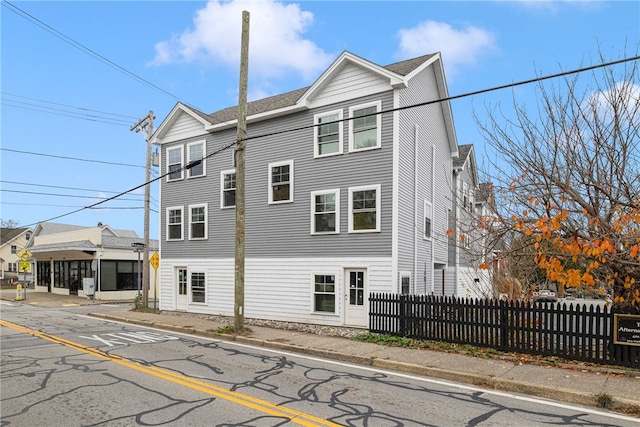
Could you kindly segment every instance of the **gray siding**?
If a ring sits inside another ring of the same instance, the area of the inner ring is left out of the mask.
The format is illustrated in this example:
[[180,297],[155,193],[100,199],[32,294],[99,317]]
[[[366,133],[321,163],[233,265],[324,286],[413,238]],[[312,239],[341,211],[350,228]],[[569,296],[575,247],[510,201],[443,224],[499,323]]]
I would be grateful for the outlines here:
[[[445,128],[442,108],[439,103],[400,111],[399,129],[400,149],[399,157],[399,225],[398,236],[399,252],[398,269],[414,271],[414,276],[418,279],[415,284],[415,292],[420,294],[431,292],[432,286],[431,280],[433,272],[432,255],[434,262],[447,264],[447,244],[446,231],[448,227],[448,210],[451,205],[450,197],[451,155],[448,135]],[[428,67],[410,81],[409,87],[400,91],[400,107],[441,98],[436,83],[433,67]],[[423,239],[424,200],[432,202],[432,223],[433,255],[432,252],[432,241]],[[415,150],[417,151],[418,186],[414,185],[414,176]],[[432,164],[435,164],[435,184],[432,192]],[[416,146],[414,135],[416,124],[419,130]],[[417,257],[414,262],[414,246],[417,242]],[[432,163],[434,153],[433,146],[435,146],[435,161]],[[438,286],[434,286],[434,291],[438,292]]]
[[[392,217],[392,114],[382,115],[382,149],[352,153],[348,149],[348,122],[344,122],[344,146],[342,155],[315,159],[313,147],[313,128],[253,139],[247,141],[246,160],[246,226],[245,249],[247,257],[288,257],[391,256]],[[235,209],[220,209],[220,171],[233,168],[231,150],[227,150],[208,159],[206,163],[206,177],[161,183],[161,232],[163,258],[225,258],[234,256]],[[348,187],[381,184],[381,231],[377,233],[348,234]],[[348,118],[348,107],[381,99],[383,111],[392,108],[392,91],[304,112],[255,123],[248,126],[249,138],[279,131],[313,125],[313,114],[343,108],[343,115]],[[340,212],[340,235],[310,235],[310,192],[336,188],[341,189]],[[294,203],[268,205],[268,163],[294,161]],[[208,239],[188,241],[188,204],[208,203]],[[184,241],[166,241],[166,207],[184,206]],[[208,136],[206,152],[211,153],[235,140],[235,128]],[[163,159],[167,148],[203,139],[199,137],[161,146]],[[166,173],[166,162],[161,162],[161,173]]]

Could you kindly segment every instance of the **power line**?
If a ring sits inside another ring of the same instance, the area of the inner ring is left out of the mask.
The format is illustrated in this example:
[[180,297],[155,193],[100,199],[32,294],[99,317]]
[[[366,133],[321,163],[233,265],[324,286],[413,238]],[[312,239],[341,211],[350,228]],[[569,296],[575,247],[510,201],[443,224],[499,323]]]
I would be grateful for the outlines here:
[[28,13],[7,0],[3,0],[1,4],[18,15],[40,27],[51,34],[81,51],[126,75],[137,81],[165,94],[178,101],[182,102],[178,97],[143,78],[119,65],[80,43],[69,37]]
[[[638,60],[640,56],[637,56],[581,68],[527,80],[475,91],[462,94],[391,109],[366,115],[358,116],[358,118],[388,113],[462,98],[489,92],[542,81],[549,79],[578,73],[627,62]],[[89,206],[82,208],[60,215],[53,217],[41,222],[47,222],[77,213],[85,209],[89,209],[143,187],[171,174],[189,169],[202,163],[202,161],[220,153],[236,145],[239,141],[237,140],[205,156],[200,159],[189,162],[179,169],[168,171],[151,180],[119,194]],[[250,140],[317,127],[319,124],[312,125],[295,128],[264,134],[248,137],[244,140]],[[331,123],[338,123],[354,119],[354,116],[349,118],[338,120],[321,124],[325,125]],[[37,225],[37,223],[33,223],[25,226],[26,227]]]
[[[0,192],[16,193],[23,194],[42,195],[46,196],[63,197],[73,198],[94,199],[101,199],[108,200],[108,198],[92,196],[90,195],[74,195],[54,193],[37,192],[17,190],[1,189],[0,188]],[[120,200],[135,201],[143,201],[140,199],[122,199]]]
[[7,148],[2,147],[0,150],[5,151],[18,153],[23,154],[33,155],[47,157],[64,159],[69,160],[81,161],[85,162],[106,164],[120,166],[132,167],[141,168],[145,168],[145,166],[113,162],[91,159],[85,159],[66,156],[62,156],[50,154],[41,153],[18,150]]
[[[358,116],[358,119],[390,113],[404,110],[458,99],[477,95],[485,93],[542,81],[554,78],[570,75],[627,62],[639,60],[640,56],[633,56],[635,57],[626,58],[563,72],[503,85],[447,97],[423,102]],[[330,124],[346,122],[354,119],[357,117],[349,117],[319,124],[308,125],[295,128],[278,131],[248,137],[244,140],[249,140],[278,135],[286,133],[309,129]]]
[[114,121],[103,120],[99,120],[94,118],[87,117],[83,117],[78,115],[74,115],[74,113],[66,114],[60,113],[53,111],[48,111],[43,109],[24,106],[29,104],[21,103],[25,105],[18,105],[10,103],[16,101],[3,100],[1,104],[10,107],[17,108],[44,113],[66,117],[80,119],[89,121],[98,122],[120,126],[124,126],[128,127],[128,124],[114,122]]
[[137,120],[138,118],[134,116],[130,116],[119,114],[106,112],[98,110],[89,109],[89,108],[73,106],[66,104],[59,103],[20,95],[18,95],[2,91],[1,94],[7,96],[25,99],[33,101],[65,107],[90,112],[111,116],[125,118],[129,120]]
[[[16,205],[35,206],[56,207],[79,208],[83,208],[83,206],[71,205],[44,204],[38,203],[24,203],[4,202],[0,202],[0,205]],[[144,205],[139,207],[96,207],[90,208],[96,210],[139,210],[144,209]],[[149,209],[157,215],[158,211],[153,209]]]

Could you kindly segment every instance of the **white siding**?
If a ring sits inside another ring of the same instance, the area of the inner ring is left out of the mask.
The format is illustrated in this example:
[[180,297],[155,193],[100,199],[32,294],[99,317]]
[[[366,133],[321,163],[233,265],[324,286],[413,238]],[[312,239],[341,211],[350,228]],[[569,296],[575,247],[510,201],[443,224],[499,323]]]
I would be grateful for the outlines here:
[[[245,317],[338,326],[343,324],[345,291],[344,270],[351,268],[363,268],[368,270],[368,285],[367,294],[371,292],[394,292],[391,271],[391,258],[324,258],[320,259],[288,258],[277,259],[269,258],[245,259]],[[234,259],[193,259],[189,260],[173,259],[163,259],[160,269],[162,310],[175,310],[175,268],[184,266],[190,271],[206,271],[207,304],[188,304],[188,312],[216,315],[233,316],[234,306]],[[335,274],[336,282],[336,314],[320,314],[312,312],[313,291],[312,274]]]
[[313,97],[312,106],[316,107],[355,98],[361,96],[387,91],[390,89],[389,80],[372,73],[368,70],[350,63],[349,63],[333,76],[331,80]]

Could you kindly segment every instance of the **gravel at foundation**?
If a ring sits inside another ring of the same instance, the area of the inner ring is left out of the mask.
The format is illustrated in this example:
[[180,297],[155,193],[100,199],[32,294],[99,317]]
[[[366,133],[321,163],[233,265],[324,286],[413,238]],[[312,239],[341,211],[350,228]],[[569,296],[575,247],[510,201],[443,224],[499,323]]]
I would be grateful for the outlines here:
[[[291,322],[245,318],[244,323],[245,327],[257,326],[270,328],[292,330],[320,335],[350,338],[358,335],[368,333],[366,329],[319,325]],[[203,314],[163,311],[162,315],[188,316],[227,324],[232,326],[234,321],[232,317],[224,316],[216,316]]]

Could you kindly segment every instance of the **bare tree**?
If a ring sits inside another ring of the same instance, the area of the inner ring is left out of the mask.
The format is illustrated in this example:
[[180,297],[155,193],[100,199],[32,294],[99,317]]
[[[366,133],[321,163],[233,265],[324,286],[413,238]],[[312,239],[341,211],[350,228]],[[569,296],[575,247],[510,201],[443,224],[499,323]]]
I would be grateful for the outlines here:
[[15,220],[11,219],[9,220],[5,220],[0,218],[0,228],[16,228],[19,226],[19,222]]
[[546,272],[547,279],[557,284],[560,288],[585,287],[613,293],[615,305],[632,312],[640,311],[640,91],[638,63],[634,60],[615,67],[600,68],[589,73],[571,75],[551,84],[540,83],[537,88],[537,108],[530,110],[514,100],[512,116],[508,117],[495,108],[489,108],[488,121],[478,124],[487,142],[497,153],[491,178],[496,186],[500,229],[496,234],[506,238],[516,255],[516,247]]

